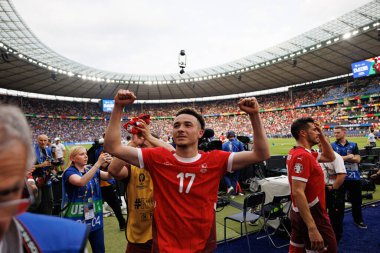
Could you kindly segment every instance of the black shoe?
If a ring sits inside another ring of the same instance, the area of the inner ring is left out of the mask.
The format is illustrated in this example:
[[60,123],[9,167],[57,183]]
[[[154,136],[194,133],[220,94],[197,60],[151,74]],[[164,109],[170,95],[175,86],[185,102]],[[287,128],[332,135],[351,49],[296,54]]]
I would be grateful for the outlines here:
[[355,221],[356,226],[357,226],[362,229],[367,229],[367,225],[362,221],[358,223],[356,222]]

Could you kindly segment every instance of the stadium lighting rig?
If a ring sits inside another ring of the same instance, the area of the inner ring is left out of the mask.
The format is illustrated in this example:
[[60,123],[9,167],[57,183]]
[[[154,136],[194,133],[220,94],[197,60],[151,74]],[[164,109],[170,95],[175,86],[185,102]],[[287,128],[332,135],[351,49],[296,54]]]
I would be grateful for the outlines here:
[[180,68],[179,74],[180,72],[180,74],[184,74],[185,72],[185,70],[184,70],[186,66],[186,55],[185,50],[180,50],[180,52],[178,58],[178,65]]

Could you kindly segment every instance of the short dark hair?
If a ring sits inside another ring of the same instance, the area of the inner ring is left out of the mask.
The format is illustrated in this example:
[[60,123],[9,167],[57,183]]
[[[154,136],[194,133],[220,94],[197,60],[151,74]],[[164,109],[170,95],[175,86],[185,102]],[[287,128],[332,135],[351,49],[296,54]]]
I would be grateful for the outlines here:
[[205,128],[205,122],[203,116],[200,114],[195,110],[191,108],[183,108],[176,113],[176,117],[183,114],[188,114],[193,116],[197,119],[201,126],[201,129],[204,130]]
[[347,128],[340,125],[336,126],[335,125],[334,129],[341,129],[343,131],[347,131]]
[[310,117],[306,117],[297,119],[292,123],[291,128],[291,133],[293,137],[297,140],[299,139],[299,134],[301,130],[307,130],[309,127],[308,123],[315,123],[314,120]]

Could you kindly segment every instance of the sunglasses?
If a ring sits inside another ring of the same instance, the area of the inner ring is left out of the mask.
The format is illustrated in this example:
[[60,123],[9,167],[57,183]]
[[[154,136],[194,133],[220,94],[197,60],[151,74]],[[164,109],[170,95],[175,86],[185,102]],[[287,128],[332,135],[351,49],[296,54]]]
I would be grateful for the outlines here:
[[10,217],[16,216],[26,211],[30,205],[34,202],[34,198],[32,192],[31,194],[31,190],[26,182],[25,181],[25,185],[23,193],[23,198],[21,199],[17,199],[8,201],[0,202],[0,220],[9,218]]

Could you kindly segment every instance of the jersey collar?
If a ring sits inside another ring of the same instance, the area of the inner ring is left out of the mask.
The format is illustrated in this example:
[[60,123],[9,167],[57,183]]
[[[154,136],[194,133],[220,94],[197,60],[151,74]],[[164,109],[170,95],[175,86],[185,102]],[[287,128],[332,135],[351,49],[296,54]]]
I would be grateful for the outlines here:
[[174,157],[179,161],[185,163],[191,163],[196,161],[200,159],[201,155],[201,154],[198,153],[196,156],[189,158],[187,158],[181,157],[176,154],[174,154]]

